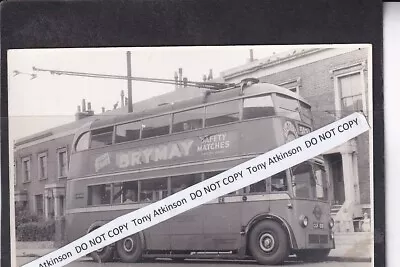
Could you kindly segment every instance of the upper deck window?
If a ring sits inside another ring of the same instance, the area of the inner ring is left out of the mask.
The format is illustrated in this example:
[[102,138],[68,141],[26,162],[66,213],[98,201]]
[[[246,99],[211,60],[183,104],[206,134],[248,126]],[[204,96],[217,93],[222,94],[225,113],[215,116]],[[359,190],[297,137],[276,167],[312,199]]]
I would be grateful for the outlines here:
[[243,108],[243,119],[248,119],[264,117],[274,116],[275,112],[273,103],[271,95],[265,95],[267,96],[262,96],[247,98],[244,99]]
[[181,132],[195,129],[202,128],[203,124],[204,108],[199,108],[195,109],[187,110],[186,111],[175,113],[173,116],[173,125],[172,132]]
[[90,147],[93,148],[104,147],[104,146],[112,144],[113,128],[114,127],[107,127],[105,128],[97,129],[92,131],[92,135]]
[[140,138],[141,121],[136,121],[138,122],[134,122],[120,125],[116,126],[116,131],[115,142],[118,143],[126,142],[136,140]]
[[276,101],[277,101],[276,105],[278,109],[278,115],[286,117],[297,120],[300,120],[300,113],[299,102],[297,99],[287,96],[281,94],[277,94]]
[[219,125],[234,122],[239,120],[239,102],[240,101],[236,100],[234,101],[230,101],[217,104],[208,106],[206,108],[206,119],[205,123],[206,127],[209,126]]
[[143,120],[142,127],[142,138],[146,138],[160,136],[169,134],[170,126],[170,119],[171,115],[165,115],[161,116],[148,119]]
[[75,148],[77,152],[85,150],[87,150],[89,147],[90,132],[85,132],[87,133],[82,134],[79,138],[76,144]]

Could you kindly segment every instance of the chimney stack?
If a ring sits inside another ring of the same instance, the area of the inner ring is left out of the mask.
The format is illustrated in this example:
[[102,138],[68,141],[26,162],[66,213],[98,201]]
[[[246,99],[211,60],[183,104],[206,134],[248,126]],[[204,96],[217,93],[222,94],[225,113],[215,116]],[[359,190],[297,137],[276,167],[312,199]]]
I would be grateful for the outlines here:
[[128,104],[128,97],[125,97],[125,106],[129,105]]
[[254,61],[253,49],[250,49],[250,56],[249,61],[252,62]]
[[124,107],[124,101],[125,103],[124,99],[125,100],[124,96],[124,92],[125,91],[121,90],[121,108]]
[[86,103],[85,99],[82,99],[82,112],[86,112]]
[[78,105],[77,108],[77,114],[76,112],[75,117],[76,121],[77,121],[86,117],[88,117],[94,115],[94,111],[92,110],[91,103],[89,102],[87,103],[87,107],[88,109],[86,111],[86,101],[84,98],[82,101],[82,108],[81,110],[81,106]]
[[175,88],[178,88],[178,74],[175,70],[174,76],[175,84]]
[[207,75],[205,73],[203,76],[203,82],[206,82],[207,80]]
[[102,113],[105,113],[105,107],[102,107]]
[[183,80],[183,87],[187,87],[187,83],[188,81],[187,77],[184,77]]
[[213,78],[213,72],[211,68],[209,71],[208,80],[212,80]]
[[179,68],[179,87],[182,87],[182,78],[183,72],[182,68]]

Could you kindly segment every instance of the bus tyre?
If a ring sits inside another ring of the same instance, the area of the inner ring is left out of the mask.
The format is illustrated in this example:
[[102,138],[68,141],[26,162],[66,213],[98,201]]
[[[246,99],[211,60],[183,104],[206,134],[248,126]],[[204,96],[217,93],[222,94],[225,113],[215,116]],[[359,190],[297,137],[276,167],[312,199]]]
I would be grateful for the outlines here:
[[289,246],[288,237],[284,229],[277,222],[269,220],[261,221],[261,222],[254,226],[250,233],[249,240],[249,249],[252,255],[259,264],[270,265],[274,265],[282,263],[288,257],[289,253]]
[[311,250],[305,250],[297,251],[296,254],[297,258],[305,262],[320,262],[326,260],[330,252],[330,249],[315,249]]
[[114,257],[114,248],[111,246],[107,246],[91,253],[90,254],[90,255],[94,261],[101,263],[108,262],[112,261]]
[[133,235],[125,238],[117,242],[116,249],[117,247],[117,252],[122,262],[131,263],[138,262],[141,258],[143,249],[141,243],[140,237],[136,234]]

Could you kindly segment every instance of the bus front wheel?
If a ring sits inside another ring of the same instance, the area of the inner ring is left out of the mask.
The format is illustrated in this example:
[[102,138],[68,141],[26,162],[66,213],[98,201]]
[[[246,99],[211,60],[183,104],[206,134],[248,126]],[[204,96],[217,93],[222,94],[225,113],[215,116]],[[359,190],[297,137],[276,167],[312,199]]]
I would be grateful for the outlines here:
[[133,235],[125,238],[117,242],[116,249],[117,247],[117,252],[120,258],[123,262],[129,263],[133,263],[139,261],[142,255],[143,248],[142,247],[140,237],[136,234]]
[[265,220],[258,223],[254,226],[250,233],[249,240],[249,249],[252,255],[258,263],[266,265],[273,265],[282,263],[289,255],[289,244],[287,235],[285,230],[277,222],[269,220]]

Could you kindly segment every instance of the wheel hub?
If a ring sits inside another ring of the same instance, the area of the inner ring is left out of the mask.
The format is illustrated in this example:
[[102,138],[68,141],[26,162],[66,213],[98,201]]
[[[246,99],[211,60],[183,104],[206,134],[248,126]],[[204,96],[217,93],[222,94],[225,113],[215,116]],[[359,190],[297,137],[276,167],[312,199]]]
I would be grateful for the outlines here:
[[261,235],[259,239],[259,245],[262,250],[266,252],[270,252],[274,249],[275,245],[275,241],[274,237],[270,234],[269,233],[265,233]]
[[126,238],[125,238],[123,242],[123,247],[126,252],[132,252],[134,250],[135,244],[132,238],[130,237]]

